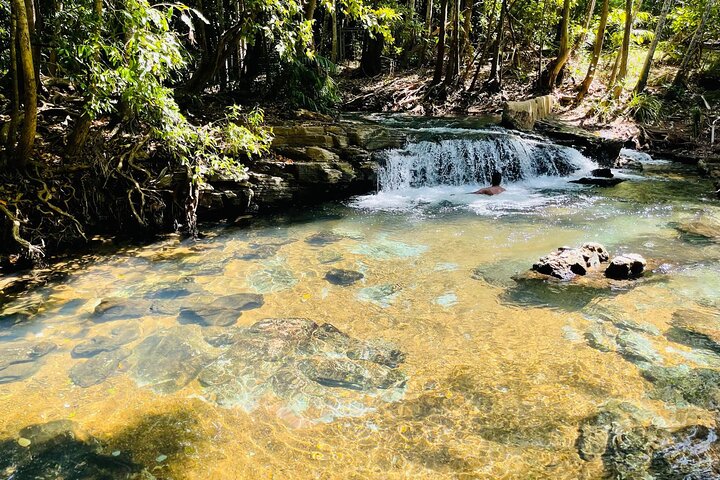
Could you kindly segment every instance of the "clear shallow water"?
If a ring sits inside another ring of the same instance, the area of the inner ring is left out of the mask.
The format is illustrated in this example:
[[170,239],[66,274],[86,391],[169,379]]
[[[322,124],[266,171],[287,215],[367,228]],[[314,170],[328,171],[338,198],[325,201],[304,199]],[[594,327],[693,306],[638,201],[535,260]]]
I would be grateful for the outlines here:
[[[0,455],[17,449],[25,427],[60,420],[72,421],[76,436],[59,447],[75,449],[96,437],[99,454],[140,465],[158,478],[601,478],[605,468],[601,460],[581,460],[576,445],[580,425],[612,402],[628,402],[641,413],[639,423],[666,428],[712,423],[714,414],[708,406],[658,394],[656,385],[647,380],[647,365],[719,368],[718,352],[673,333],[673,316],[680,308],[716,315],[720,306],[720,243],[679,233],[675,226],[705,210],[718,215],[718,206],[703,198],[706,185],[672,165],[659,163],[615,188],[604,190],[567,184],[562,178],[534,178],[507,185],[507,193],[493,198],[468,195],[475,185],[397,189],[265,220],[246,230],[210,230],[206,239],[194,242],[171,239],[148,246],[127,249],[93,262],[63,281],[16,297],[3,306],[0,343],[5,358],[31,358],[0,369]],[[636,285],[607,289],[522,286],[510,278],[559,245],[577,245],[585,241],[601,241],[612,253],[637,252],[668,271]],[[320,325],[330,323],[341,332],[297,320],[256,325],[265,318],[306,318]],[[333,268],[361,273],[363,278],[343,276],[326,277]],[[0,473],[18,467],[0,462]],[[29,347],[36,355],[21,356]]]

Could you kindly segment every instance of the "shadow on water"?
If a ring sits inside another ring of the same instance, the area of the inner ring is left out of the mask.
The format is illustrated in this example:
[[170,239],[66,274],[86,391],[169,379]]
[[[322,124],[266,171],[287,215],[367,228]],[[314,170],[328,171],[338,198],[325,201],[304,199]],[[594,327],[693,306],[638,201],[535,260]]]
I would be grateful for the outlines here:
[[70,420],[57,420],[42,424],[31,425],[20,430],[15,437],[0,439],[0,477],[15,480],[60,479],[143,479],[178,478],[178,473],[183,471],[183,463],[195,454],[195,445],[202,439],[197,429],[197,420],[189,411],[181,410],[177,412],[148,415],[109,438],[100,439],[82,432],[77,423]]

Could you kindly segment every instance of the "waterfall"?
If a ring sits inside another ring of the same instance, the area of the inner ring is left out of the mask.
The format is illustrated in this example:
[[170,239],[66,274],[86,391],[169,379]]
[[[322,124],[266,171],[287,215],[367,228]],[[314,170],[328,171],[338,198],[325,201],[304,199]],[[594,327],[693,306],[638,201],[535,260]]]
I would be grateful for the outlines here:
[[477,138],[459,138],[436,140],[427,140],[410,143],[406,147],[389,151],[378,173],[378,190],[394,190],[411,187],[445,185],[488,184],[493,171],[502,172],[504,181],[511,182],[539,176],[566,176],[578,170],[594,168],[594,164],[575,149],[553,144],[548,141],[522,138],[512,134],[497,133]]

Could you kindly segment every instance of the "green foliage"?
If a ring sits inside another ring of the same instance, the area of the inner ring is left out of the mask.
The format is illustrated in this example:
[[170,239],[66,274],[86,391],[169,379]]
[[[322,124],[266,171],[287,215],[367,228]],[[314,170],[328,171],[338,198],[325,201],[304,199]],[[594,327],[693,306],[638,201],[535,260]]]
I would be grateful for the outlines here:
[[165,82],[184,65],[183,50],[177,34],[169,27],[176,8],[185,9],[181,6],[151,7],[147,0],[125,0],[122,9],[105,10],[99,19],[90,2],[86,0],[75,9],[70,9],[60,12],[57,20],[62,26],[58,50],[59,60],[68,76],[87,96],[86,110],[94,118],[117,110],[119,104],[125,109],[122,113],[126,118],[146,121],[159,129],[168,116],[172,117],[175,107],[171,90],[165,86]]
[[326,58],[318,55],[313,58],[299,58],[284,64],[278,89],[288,101],[292,107],[301,107],[322,112],[327,112],[335,106],[340,98],[336,83],[332,76],[336,71],[336,65]]
[[179,12],[182,24],[190,25],[188,14],[198,14],[184,5],[160,4],[152,7],[147,0],[126,0],[121,9],[107,10],[100,19],[92,8],[92,2],[85,0],[77,9],[62,13],[60,19],[64,24],[59,53],[63,66],[81,90],[87,92],[86,109],[94,118],[112,112],[119,112],[125,122],[147,125],[156,139],[162,140],[164,146],[181,164],[189,167],[197,179],[216,171],[243,171],[242,160],[267,152],[272,138],[270,132],[262,128],[264,118],[262,110],[252,110],[245,115],[238,106],[232,106],[221,121],[200,126],[190,124],[180,110],[173,96],[173,89],[166,85],[185,64],[185,54],[178,33],[172,29],[172,22]]
[[656,122],[660,119],[662,108],[662,102],[654,96],[645,93],[639,94],[633,94],[627,106],[627,113],[640,122],[648,124]]

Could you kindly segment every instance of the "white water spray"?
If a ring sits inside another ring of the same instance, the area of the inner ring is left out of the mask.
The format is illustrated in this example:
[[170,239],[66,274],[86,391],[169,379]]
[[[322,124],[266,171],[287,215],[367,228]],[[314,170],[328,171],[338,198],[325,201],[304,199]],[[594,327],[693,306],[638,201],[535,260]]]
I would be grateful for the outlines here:
[[453,185],[488,184],[493,171],[500,171],[507,182],[520,181],[542,176],[564,176],[580,170],[589,170],[596,165],[574,149],[540,141],[525,139],[515,135],[495,134],[481,138],[461,139],[448,139],[437,141],[422,141],[388,152],[386,160],[378,174],[378,187],[382,192],[417,187],[424,187],[442,185]]

